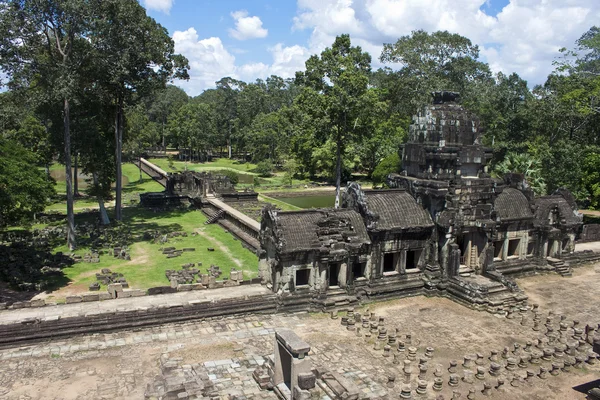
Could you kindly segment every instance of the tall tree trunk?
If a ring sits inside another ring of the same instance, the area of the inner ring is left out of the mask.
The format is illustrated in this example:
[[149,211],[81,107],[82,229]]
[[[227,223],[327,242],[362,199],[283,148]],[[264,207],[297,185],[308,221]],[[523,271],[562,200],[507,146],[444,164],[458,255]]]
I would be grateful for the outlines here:
[[229,127],[228,125],[229,130],[229,134],[227,139],[228,153],[228,158],[231,159],[232,157],[232,152],[231,137],[231,133],[232,129],[231,126],[231,122],[229,122]]
[[341,144],[340,142],[341,140],[338,136],[338,140],[336,142],[336,185],[335,208],[339,208],[340,202],[341,175]]
[[74,197],[79,197],[80,195],[78,189],[78,154],[79,153],[75,152],[74,157],[73,179],[73,191]]
[[64,133],[65,173],[67,202],[67,242],[68,246],[71,251],[76,248],[76,239],[74,219],[73,193],[72,186],[71,146],[70,139],[70,111],[69,100],[65,98],[64,101],[63,117]]
[[122,143],[123,119],[123,96],[119,94],[117,102],[117,109],[115,117],[115,136],[116,168],[116,180],[115,184],[116,188],[115,205],[115,218],[118,222],[122,220],[121,200],[122,194],[122,167],[121,163]]
[[162,151],[163,149],[165,156],[166,154],[166,148],[165,131],[165,116],[163,116],[162,121]]
[[[107,213],[102,196],[98,195],[97,198],[98,203],[99,207],[100,216],[102,225],[106,225],[110,224],[110,220]],[[97,174],[98,173],[94,172],[92,174],[94,186],[96,187],[97,191],[97,193],[100,193],[100,190],[98,190],[98,181]]]

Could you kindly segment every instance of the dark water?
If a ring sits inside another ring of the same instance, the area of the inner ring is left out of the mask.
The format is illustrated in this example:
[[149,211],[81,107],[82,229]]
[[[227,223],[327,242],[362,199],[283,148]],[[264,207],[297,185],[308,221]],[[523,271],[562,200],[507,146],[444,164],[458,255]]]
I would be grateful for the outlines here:
[[278,197],[278,200],[282,201],[289,204],[302,208],[306,209],[311,208],[320,208],[333,207],[335,202],[335,195],[319,195],[315,196],[310,196],[288,197]]

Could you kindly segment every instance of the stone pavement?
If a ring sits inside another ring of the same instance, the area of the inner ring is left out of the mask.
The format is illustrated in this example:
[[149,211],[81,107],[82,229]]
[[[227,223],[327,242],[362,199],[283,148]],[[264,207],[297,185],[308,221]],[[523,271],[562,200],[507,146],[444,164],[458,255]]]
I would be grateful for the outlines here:
[[589,242],[587,243],[577,243],[575,247],[575,251],[580,251],[591,250],[595,252],[600,252],[600,242]]
[[213,301],[272,293],[269,290],[258,284],[215,289],[190,291],[167,294],[116,299],[71,304],[53,305],[36,308],[26,308],[0,311],[0,324],[9,324],[28,319],[36,319],[52,318],[58,316],[63,317],[83,316],[87,314],[110,313],[154,307],[183,305],[190,302],[205,301]]

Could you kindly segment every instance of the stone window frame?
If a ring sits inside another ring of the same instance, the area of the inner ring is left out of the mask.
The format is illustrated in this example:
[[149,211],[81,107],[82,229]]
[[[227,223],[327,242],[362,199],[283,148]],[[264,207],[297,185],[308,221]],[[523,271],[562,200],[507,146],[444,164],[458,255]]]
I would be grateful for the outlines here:
[[[406,274],[410,274],[417,273],[421,272],[421,269],[419,265],[419,261],[420,261],[423,254],[424,248],[411,248],[403,250],[404,254],[400,267],[401,272],[402,271]],[[416,252],[414,253],[418,252],[418,256],[415,260],[415,267],[413,268],[408,269],[406,264],[407,260],[407,256],[409,251]]]
[[[507,254],[506,259],[516,259],[520,258],[521,254],[521,242],[522,238],[520,237],[515,237],[511,238],[507,237],[504,245],[506,246],[506,250]],[[516,247],[515,250],[515,254],[509,254],[511,247],[511,242],[515,242],[514,241],[518,242]]]
[[[396,251],[382,252],[381,265],[381,276],[395,276],[400,274],[401,263],[402,255],[402,250],[398,250]],[[393,263],[394,265],[394,269],[390,271],[385,271],[385,255],[390,254],[394,255],[394,259]]]
[[[310,267],[301,267],[303,268],[299,268],[295,269],[294,274],[294,286],[296,289],[300,289],[309,288],[310,286],[310,280],[312,273],[312,268]],[[300,285],[297,283],[298,273],[298,272],[302,272],[304,271],[308,271],[307,282],[308,283]]]

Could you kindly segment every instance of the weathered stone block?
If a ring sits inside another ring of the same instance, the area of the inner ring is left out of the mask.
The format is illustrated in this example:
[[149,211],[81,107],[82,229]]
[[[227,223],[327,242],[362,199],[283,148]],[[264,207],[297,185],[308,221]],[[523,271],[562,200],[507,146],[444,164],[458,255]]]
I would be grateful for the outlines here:
[[298,385],[300,389],[305,390],[311,389],[315,387],[316,383],[316,376],[312,373],[308,372],[310,373],[299,373],[298,376]]
[[192,285],[190,284],[180,284],[177,286],[177,290],[180,291],[191,291],[192,289]]
[[86,294],[82,295],[83,301],[84,302],[99,301],[100,299],[99,293],[93,293],[89,294]]
[[108,300],[112,299],[111,295],[108,293],[98,293],[99,299],[101,301]]
[[31,300],[30,303],[31,307],[42,307],[46,305],[46,303],[44,299],[33,299],[35,300]]
[[69,304],[77,303],[81,303],[83,300],[81,296],[67,296],[66,299],[66,303]]

